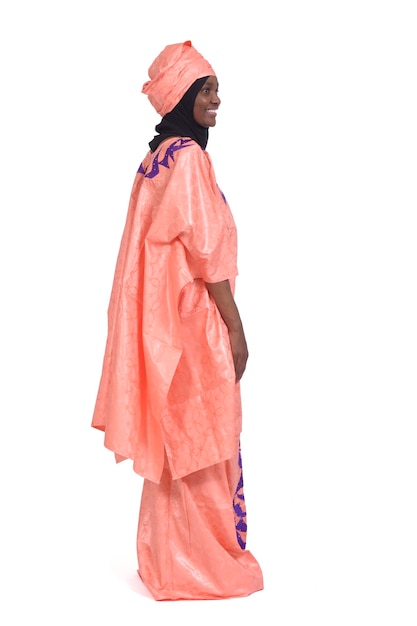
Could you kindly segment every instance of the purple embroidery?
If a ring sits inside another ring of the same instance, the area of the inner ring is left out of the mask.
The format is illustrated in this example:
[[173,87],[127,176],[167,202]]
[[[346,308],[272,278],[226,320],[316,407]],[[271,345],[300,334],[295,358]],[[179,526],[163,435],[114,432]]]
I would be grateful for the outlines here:
[[158,175],[160,170],[160,166],[162,166],[169,169],[170,159],[173,163],[174,159],[174,153],[179,150],[183,148],[188,147],[194,141],[188,138],[184,139],[180,137],[168,146],[162,159],[160,161],[159,159],[161,151],[157,152],[157,153],[153,159],[150,171],[148,172],[144,168],[142,163],[138,169],[138,173],[144,174],[146,178],[153,178]]
[[246,516],[246,511],[243,486],[244,488],[243,479],[242,460],[240,446],[239,449],[239,455],[238,460],[240,471],[240,475],[233,500],[236,534],[238,543],[243,551],[246,547],[246,535],[247,531]]

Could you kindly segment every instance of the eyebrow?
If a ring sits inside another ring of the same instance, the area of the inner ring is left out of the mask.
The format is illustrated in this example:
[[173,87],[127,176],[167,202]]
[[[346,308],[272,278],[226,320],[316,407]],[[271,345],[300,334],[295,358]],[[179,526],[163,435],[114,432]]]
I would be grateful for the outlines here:
[[[209,88],[211,88],[215,86],[215,83],[210,79],[208,79],[204,84],[202,87],[203,88],[211,87]],[[216,87],[217,89],[219,88],[219,84],[217,81],[217,85]]]

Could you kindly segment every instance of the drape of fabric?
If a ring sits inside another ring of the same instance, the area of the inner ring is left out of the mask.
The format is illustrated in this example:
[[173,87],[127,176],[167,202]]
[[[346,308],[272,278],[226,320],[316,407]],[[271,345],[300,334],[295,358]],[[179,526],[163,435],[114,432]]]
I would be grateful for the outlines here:
[[232,356],[226,327],[204,284],[229,279],[233,290],[237,273],[237,240],[235,224],[226,199],[218,187],[209,154],[189,138],[174,138],[163,143],[155,154],[148,152],[135,178],[117,262],[108,311],[108,332],[101,378],[92,422],[92,426],[105,432],[104,445],[115,453],[117,461],[132,459],[134,471],[156,484],[160,481],[166,453],[173,480],[232,458],[240,435],[242,422],[240,388],[236,383]]
[[263,578],[260,566],[250,551],[245,549],[243,536],[246,531],[246,512],[242,490],[242,479],[238,448],[233,458],[193,473],[181,479],[173,480],[167,461],[159,484],[145,480],[143,486],[137,537],[137,547],[139,575],[156,600],[193,600],[216,599],[246,596],[263,589]]

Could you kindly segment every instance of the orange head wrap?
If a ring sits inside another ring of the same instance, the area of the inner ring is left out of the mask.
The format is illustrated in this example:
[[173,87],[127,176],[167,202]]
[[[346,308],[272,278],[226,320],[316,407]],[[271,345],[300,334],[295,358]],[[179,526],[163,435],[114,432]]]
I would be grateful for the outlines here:
[[183,43],[167,45],[154,61],[148,71],[150,80],[144,83],[142,92],[147,95],[152,105],[162,117],[173,109],[194,81],[205,76],[215,76],[215,72],[211,66],[204,58],[192,45],[191,40]]

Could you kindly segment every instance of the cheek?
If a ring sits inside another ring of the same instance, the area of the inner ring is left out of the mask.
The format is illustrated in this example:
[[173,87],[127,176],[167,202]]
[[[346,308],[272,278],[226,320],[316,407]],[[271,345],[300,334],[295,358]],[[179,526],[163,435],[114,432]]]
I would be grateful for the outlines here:
[[197,104],[194,107],[193,112],[193,116],[196,121],[198,121],[202,116],[204,112],[204,110],[202,106]]

